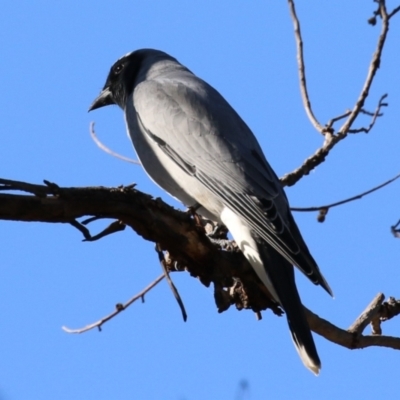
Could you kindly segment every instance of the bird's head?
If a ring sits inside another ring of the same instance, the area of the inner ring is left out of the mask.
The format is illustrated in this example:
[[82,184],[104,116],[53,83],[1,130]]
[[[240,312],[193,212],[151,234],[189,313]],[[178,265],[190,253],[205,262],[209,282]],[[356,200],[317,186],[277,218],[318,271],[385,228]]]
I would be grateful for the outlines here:
[[157,50],[147,49],[142,49],[127,54],[120,58],[111,68],[104,86],[99,96],[94,101],[88,110],[90,111],[109,105],[117,104],[123,109],[124,109],[128,96],[133,92],[134,88],[137,83],[137,79],[144,66],[147,62],[146,61],[160,56],[166,54]]

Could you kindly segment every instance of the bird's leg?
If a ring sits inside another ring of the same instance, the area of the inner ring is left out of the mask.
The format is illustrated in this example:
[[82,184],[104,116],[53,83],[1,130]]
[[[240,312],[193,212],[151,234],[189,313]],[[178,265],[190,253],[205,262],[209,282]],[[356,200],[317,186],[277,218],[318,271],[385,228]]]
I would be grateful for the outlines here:
[[224,224],[220,223],[215,223],[212,221],[207,220],[207,226],[206,233],[209,238],[218,239],[228,239],[227,235],[228,231],[227,227]]
[[227,235],[228,231],[227,227],[223,224],[219,223],[214,223],[213,221],[205,220],[207,222],[205,226],[206,234],[210,241],[215,245],[226,251],[236,251],[238,248],[235,241],[229,239]]
[[239,251],[239,249],[235,241],[234,240],[224,239],[216,239],[209,237],[209,240],[216,246],[226,251]]
[[201,206],[198,202],[192,206],[188,207],[188,211],[193,217],[195,221],[197,226],[204,228],[206,234],[209,239],[213,244],[222,249],[228,251],[233,251],[237,250],[237,246],[234,240],[229,240],[227,235],[228,231],[225,225],[206,219],[201,216],[196,212]]

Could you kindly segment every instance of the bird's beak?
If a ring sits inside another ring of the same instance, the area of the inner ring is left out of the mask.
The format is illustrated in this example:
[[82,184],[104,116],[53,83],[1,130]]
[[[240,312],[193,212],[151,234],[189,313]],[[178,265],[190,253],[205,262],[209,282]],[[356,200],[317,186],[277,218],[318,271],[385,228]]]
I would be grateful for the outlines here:
[[114,100],[111,92],[109,88],[105,87],[100,94],[94,101],[91,105],[88,111],[90,112],[90,111],[109,105],[116,104]]

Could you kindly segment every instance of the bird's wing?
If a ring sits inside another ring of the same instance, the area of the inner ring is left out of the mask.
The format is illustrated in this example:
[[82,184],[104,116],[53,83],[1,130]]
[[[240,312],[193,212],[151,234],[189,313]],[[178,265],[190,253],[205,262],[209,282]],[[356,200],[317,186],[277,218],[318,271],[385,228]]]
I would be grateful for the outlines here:
[[256,138],[240,117],[219,93],[203,81],[188,72],[178,77],[145,81],[139,84],[134,91],[134,104],[140,125],[147,135],[178,165],[189,174],[195,177],[225,205],[243,218],[256,233],[290,262],[295,265],[315,283],[320,284],[330,293],[330,289],[302,238],[290,212],[287,200],[278,178],[266,160]]

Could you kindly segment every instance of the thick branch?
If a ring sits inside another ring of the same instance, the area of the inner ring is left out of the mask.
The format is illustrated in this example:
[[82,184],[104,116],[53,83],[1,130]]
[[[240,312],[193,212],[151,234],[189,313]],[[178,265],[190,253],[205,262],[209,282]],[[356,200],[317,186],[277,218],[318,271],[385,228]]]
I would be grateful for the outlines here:
[[[0,184],[3,183],[3,188],[28,191],[31,186],[35,192],[40,189],[42,197],[28,195],[0,194],[0,220],[31,221],[71,224],[83,233],[86,240],[92,240],[93,236],[88,232],[82,232],[82,226],[75,219],[90,216],[115,219],[130,227],[145,239],[159,244],[162,249],[168,250],[171,259],[170,268],[174,262],[184,266],[192,276],[198,277],[203,284],[209,286],[212,282],[217,287],[226,288],[235,287],[230,301],[239,308],[249,308],[256,312],[269,308],[279,313],[278,306],[266,296],[266,291],[241,253],[231,253],[222,251],[209,240],[202,227],[198,226],[189,213],[178,211],[169,206],[160,199],[156,199],[131,187],[108,188],[100,187],[78,188],[58,188],[53,196],[54,187],[37,185],[30,186],[26,183],[0,179]],[[242,291],[238,290],[236,280],[241,280]],[[225,306],[216,304],[222,312]],[[241,295],[246,290],[246,296]]]
[[[90,216],[86,223],[98,218],[113,218],[120,224],[128,225],[144,238],[158,244],[163,249],[168,251],[168,256],[165,260],[165,269],[170,270],[186,270],[208,287],[213,282],[215,301],[219,312],[223,312],[233,305],[238,309],[251,309],[260,317],[260,312],[269,308],[277,315],[283,314],[278,305],[270,299],[267,291],[241,253],[237,251],[223,251],[209,240],[204,231],[193,219],[190,213],[177,211],[160,200],[138,191],[133,186],[113,188],[96,187],[88,188],[63,188],[49,182],[45,186],[0,179],[0,189],[17,190],[41,194],[35,195],[0,194],[0,220],[33,221],[74,224],[82,232],[86,240],[94,239],[87,229],[83,232],[80,224],[75,219]],[[357,334],[340,329],[306,309],[306,314],[312,330],[329,340],[349,348],[361,348],[375,345],[400,349],[400,339],[381,336],[363,336],[361,327],[356,329]],[[93,324],[73,333],[79,333],[96,327],[100,328],[102,324],[116,315],[136,300],[162,279],[161,276],[147,288],[125,304],[117,306],[115,312]],[[395,301],[380,310],[380,322],[400,313],[400,306]]]

